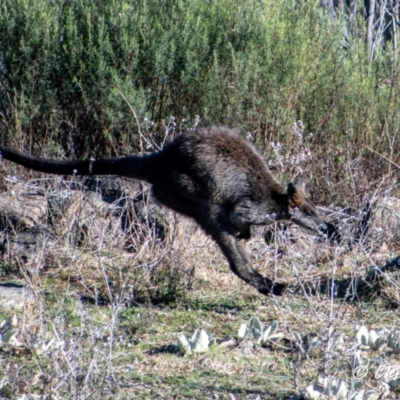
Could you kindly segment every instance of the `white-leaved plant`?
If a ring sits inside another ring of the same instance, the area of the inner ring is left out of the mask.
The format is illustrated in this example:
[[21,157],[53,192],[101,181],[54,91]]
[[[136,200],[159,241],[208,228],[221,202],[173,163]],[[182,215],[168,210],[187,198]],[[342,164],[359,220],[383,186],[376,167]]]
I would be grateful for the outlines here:
[[311,385],[306,388],[303,394],[303,398],[306,400],[320,400],[329,398],[332,400],[348,400],[348,386],[346,382],[342,380],[333,378],[331,379],[319,377],[316,383]]
[[340,379],[332,378],[331,379],[319,377],[316,383],[310,385],[303,391],[302,395],[304,400],[328,400],[326,399],[335,400],[376,400],[379,398],[385,399],[386,395],[382,392],[380,393],[375,390],[370,390],[366,393],[364,389],[358,390],[350,390],[348,384],[344,381]]
[[378,350],[379,348],[387,343],[387,339],[388,329],[384,328],[377,330],[368,330],[367,326],[362,325],[358,330],[356,335],[356,339],[358,344],[361,349],[368,350],[366,349]]
[[6,319],[0,324],[0,345],[9,345],[15,347],[19,347],[23,344],[17,339],[18,329],[17,330],[18,322],[17,318],[14,314],[14,316]]
[[241,339],[246,339],[253,340],[258,343],[261,344],[269,342],[273,342],[283,337],[283,333],[277,333],[278,327],[278,321],[272,321],[266,328],[264,325],[257,317],[254,317],[249,320],[248,324],[241,324],[238,333],[238,337]]
[[184,334],[180,334],[178,338],[179,342],[179,346],[185,355],[186,354],[205,352],[209,350],[210,342],[210,337],[207,332],[203,329],[197,329],[189,341]]

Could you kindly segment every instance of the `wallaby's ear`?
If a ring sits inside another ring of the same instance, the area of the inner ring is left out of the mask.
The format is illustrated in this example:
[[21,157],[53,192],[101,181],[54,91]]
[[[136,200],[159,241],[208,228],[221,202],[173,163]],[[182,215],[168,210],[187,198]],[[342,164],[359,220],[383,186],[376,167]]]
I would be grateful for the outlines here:
[[293,182],[290,182],[287,186],[287,192],[289,203],[289,205],[293,208],[299,207],[303,204],[306,199],[305,188],[305,183],[300,180],[296,178]]

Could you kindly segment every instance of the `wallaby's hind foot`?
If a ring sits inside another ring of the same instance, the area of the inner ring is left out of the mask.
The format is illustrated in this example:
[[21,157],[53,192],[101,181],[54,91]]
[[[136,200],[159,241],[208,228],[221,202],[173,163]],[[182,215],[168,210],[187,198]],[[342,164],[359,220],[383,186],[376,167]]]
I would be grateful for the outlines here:
[[285,292],[287,288],[287,285],[278,283],[274,283],[269,279],[265,277],[264,276],[265,283],[263,284],[259,284],[258,289],[257,287],[258,292],[264,295],[268,295],[271,294],[279,296],[282,296]]

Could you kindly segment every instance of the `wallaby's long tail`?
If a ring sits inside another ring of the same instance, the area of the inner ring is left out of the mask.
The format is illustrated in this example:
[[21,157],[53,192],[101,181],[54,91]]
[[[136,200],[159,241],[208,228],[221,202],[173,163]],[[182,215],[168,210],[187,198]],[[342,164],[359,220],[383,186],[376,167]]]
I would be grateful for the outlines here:
[[132,156],[95,160],[84,160],[68,161],[50,160],[36,157],[24,154],[9,148],[0,147],[0,156],[5,159],[34,170],[47,173],[63,175],[117,175],[144,180],[148,180],[151,174],[151,161],[152,155],[145,156],[141,157],[137,156]]

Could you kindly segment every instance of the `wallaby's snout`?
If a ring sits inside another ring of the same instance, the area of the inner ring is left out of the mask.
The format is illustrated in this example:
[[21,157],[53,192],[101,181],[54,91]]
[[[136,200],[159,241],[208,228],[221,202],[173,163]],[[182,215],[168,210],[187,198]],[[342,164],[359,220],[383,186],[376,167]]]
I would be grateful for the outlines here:
[[290,220],[296,224],[303,227],[314,231],[322,235],[328,235],[329,228],[327,224],[319,215],[316,208],[306,196],[304,183],[298,180],[288,184],[287,189],[289,208]]

